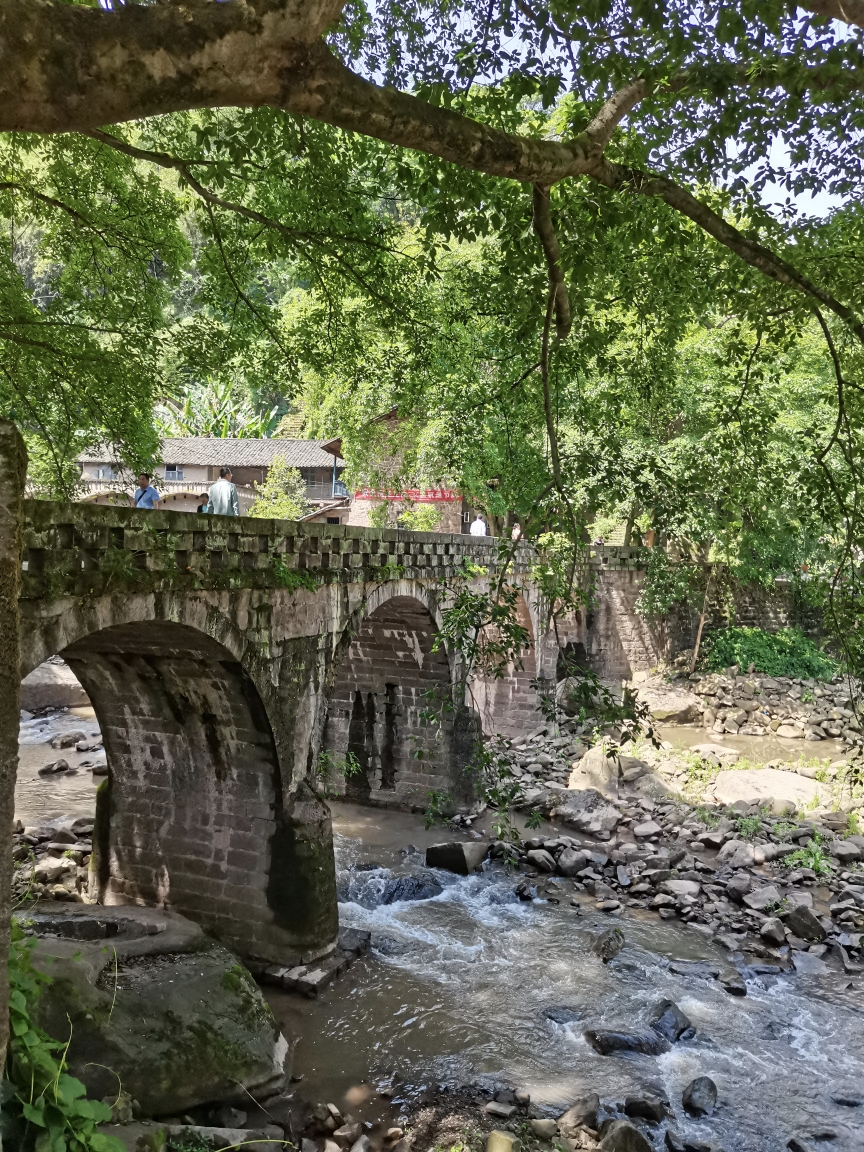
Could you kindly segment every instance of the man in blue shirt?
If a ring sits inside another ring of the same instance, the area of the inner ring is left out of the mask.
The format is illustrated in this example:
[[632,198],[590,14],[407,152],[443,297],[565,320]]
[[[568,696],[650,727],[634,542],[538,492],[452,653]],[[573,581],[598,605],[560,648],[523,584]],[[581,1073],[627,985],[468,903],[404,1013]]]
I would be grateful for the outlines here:
[[146,472],[139,475],[138,482],[139,486],[132,497],[135,508],[154,509],[158,503],[160,498],[157,490],[150,485],[150,477]]

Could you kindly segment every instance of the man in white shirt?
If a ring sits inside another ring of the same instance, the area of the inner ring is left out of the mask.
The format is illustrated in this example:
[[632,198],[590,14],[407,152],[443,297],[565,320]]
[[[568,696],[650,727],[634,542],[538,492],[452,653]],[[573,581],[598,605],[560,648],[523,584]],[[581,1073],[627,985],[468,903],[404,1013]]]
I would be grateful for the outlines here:
[[470,524],[470,534],[473,536],[486,536],[487,532],[487,527],[481,515],[478,512],[476,519]]
[[216,515],[240,516],[239,501],[236,487],[232,481],[232,474],[230,468],[223,466],[220,470],[220,479],[209,488],[209,513]]

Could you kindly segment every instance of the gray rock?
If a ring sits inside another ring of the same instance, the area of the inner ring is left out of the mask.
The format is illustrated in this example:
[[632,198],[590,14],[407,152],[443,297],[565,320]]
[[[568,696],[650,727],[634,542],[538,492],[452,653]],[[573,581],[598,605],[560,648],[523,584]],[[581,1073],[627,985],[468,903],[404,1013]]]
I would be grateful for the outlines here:
[[615,1120],[607,1128],[599,1145],[602,1152],[653,1152],[652,1145],[641,1131],[627,1120]]
[[466,875],[480,868],[488,852],[488,843],[482,842],[450,842],[430,846],[426,851],[426,863],[428,867],[440,868],[461,875]]
[[716,1085],[708,1076],[701,1076],[691,1081],[684,1090],[682,1097],[682,1104],[689,1113],[696,1116],[711,1115],[716,1105],[717,1097],[717,1090]]
[[615,926],[604,931],[595,938],[592,944],[592,951],[606,963],[618,955],[624,946],[625,940],[621,927]]
[[663,1000],[656,1005],[652,1012],[650,1022],[652,1028],[667,1040],[674,1042],[688,1034],[692,1035],[695,1031],[691,1022],[684,1012],[673,1002],[669,1000]]
[[759,933],[761,938],[765,943],[776,946],[782,946],[785,942],[785,930],[782,921],[776,917],[770,917],[760,926]]
[[842,864],[847,864],[856,862],[861,859],[861,851],[857,846],[845,840],[836,842],[832,845],[831,854]]
[[807,940],[819,941],[823,940],[826,934],[822,925],[811,909],[803,905],[794,908],[785,916],[785,924],[787,929],[800,938]]
[[560,1134],[567,1138],[574,1138],[581,1127],[596,1129],[600,1104],[599,1096],[595,1093],[590,1093],[575,1100],[569,1109],[558,1118],[558,1126]]
[[443,892],[443,888],[436,878],[430,873],[419,872],[419,873],[393,878],[387,882],[380,904],[387,905],[401,902],[431,899]]
[[553,1119],[546,1119],[540,1118],[530,1120],[530,1125],[535,1136],[544,1140],[551,1140],[558,1134],[558,1122]]
[[701,887],[699,883],[693,881],[681,879],[670,879],[660,883],[660,889],[670,895],[677,897],[687,896],[692,897],[698,897],[701,891]]
[[595,789],[573,790],[569,789],[557,797],[550,814],[553,819],[572,828],[590,835],[614,831],[621,818],[619,810],[613,806]]
[[647,1095],[645,1096],[629,1096],[624,1099],[624,1111],[627,1116],[645,1119],[652,1123],[660,1123],[667,1114],[667,1105],[657,1096]]
[[617,755],[609,755],[602,741],[587,751],[573,770],[568,781],[568,789],[595,789],[607,796],[617,796],[619,769]]
[[484,1110],[486,1114],[502,1119],[508,1119],[513,1115],[516,1110],[516,1106],[512,1104],[506,1104],[495,1100],[491,1100],[486,1104]]
[[52,749],[64,749],[74,747],[78,742],[86,739],[86,733],[78,730],[62,733],[53,737],[49,744]]
[[725,865],[735,868],[744,868],[753,867],[755,860],[755,852],[754,845],[746,841],[740,840],[729,840],[719,851],[716,860],[718,866]]
[[781,899],[780,895],[777,889],[774,885],[768,885],[750,892],[743,897],[743,903],[753,910],[763,911],[770,906],[775,906],[779,904]]
[[537,849],[527,852],[527,858],[529,862],[542,871],[550,873],[554,872],[556,868],[556,863],[554,857],[544,849]]
[[658,1055],[667,1052],[670,1046],[667,1040],[652,1029],[640,1032],[629,1032],[601,1029],[592,1029],[584,1032],[584,1036],[590,1045],[601,1055],[608,1055],[618,1052],[636,1052],[648,1055]]
[[56,664],[45,662],[39,666],[21,681],[21,707],[31,711],[44,708],[79,707],[90,705],[90,701],[85,691],[67,664]]
[[[199,927],[178,914],[152,908],[62,904],[63,919],[89,919],[117,928],[106,948],[104,939],[39,936],[32,962],[52,978],[37,1003],[36,1022],[51,1036],[69,1035],[69,1016],[75,1021],[67,1057],[70,1074],[84,1083],[89,1097],[101,1099],[116,1091],[118,1078],[145,1114],[180,1113],[198,1104],[219,1100],[246,1106],[250,1096],[269,1096],[280,1090],[284,1081],[283,1064],[288,1047],[253,977],[227,949],[206,937]],[[34,906],[40,917],[57,916],[57,906],[48,900]],[[115,953],[120,967],[116,984],[112,973]]]
[[747,996],[747,991],[746,984],[742,976],[734,969],[729,969],[721,973],[718,981],[727,993],[732,995],[741,996]]
[[564,1025],[572,1023],[580,1019],[580,1012],[565,1006],[552,1006],[544,1009],[542,1014],[546,1019],[551,1020],[554,1024]]
[[726,887],[726,895],[731,899],[737,902],[741,902],[747,894],[751,891],[753,883],[752,877],[744,871],[732,877]]
[[662,830],[661,826],[652,820],[647,820],[633,827],[633,832],[637,839],[647,839],[653,836],[661,835]]
[[823,960],[814,954],[793,950],[792,953],[792,962],[796,973],[803,975],[814,975],[819,976],[829,974],[830,970]]
[[586,867],[590,859],[589,853],[568,847],[563,850],[557,860],[557,870],[560,875],[567,877],[573,877]]

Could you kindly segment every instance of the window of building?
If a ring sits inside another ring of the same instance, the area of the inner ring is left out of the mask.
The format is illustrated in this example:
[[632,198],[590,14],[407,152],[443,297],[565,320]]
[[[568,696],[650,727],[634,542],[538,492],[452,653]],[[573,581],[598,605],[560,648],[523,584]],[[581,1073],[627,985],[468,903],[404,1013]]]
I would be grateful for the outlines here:
[[170,464],[166,463],[164,477],[165,480],[184,480],[183,466],[176,464]]
[[97,479],[106,480],[111,480],[116,479],[116,474],[114,468],[110,465],[98,465],[95,474]]
[[339,525],[341,522],[339,517],[327,517],[326,520],[327,524],[334,524]]

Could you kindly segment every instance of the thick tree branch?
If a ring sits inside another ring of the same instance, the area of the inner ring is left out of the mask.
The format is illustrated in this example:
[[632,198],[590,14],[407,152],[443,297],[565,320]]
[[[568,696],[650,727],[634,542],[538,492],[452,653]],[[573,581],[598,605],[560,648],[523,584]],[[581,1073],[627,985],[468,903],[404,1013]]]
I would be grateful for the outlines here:
[[844,322],[860,341],[864,344],[864,324],[856,313],[810,280],[794,267],[766,247],[750,239],[678,184],[664,177],[610,163],[604,160],[603,171],[596,176],[611,188],[621,190],[629,189],[643,195],[662,199],[671,207],[689,218],[707,233],[744,261],[767,277],[785,286],[795,288],[832,311]]
[[550,212],[550,188],[545,186],[534,185],[533,196],[533,228],[542,245],[547,265],[550,298],[554,303],[557,339],[562,342],[569,334],[572,322],[569,297],[561,264],[561,253],[559,243]]

